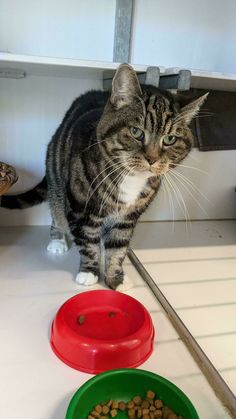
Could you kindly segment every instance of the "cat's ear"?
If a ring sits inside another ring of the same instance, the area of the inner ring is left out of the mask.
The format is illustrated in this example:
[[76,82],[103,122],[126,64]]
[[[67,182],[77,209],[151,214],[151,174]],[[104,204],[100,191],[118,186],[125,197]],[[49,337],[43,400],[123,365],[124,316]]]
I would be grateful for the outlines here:
[[114,76],[112,83],[112,90],[110,100],[113,105],[117,108],[121,108],[123,106],[130,104],[135,97],[142,95],[142,91],[139,83],[138,78],[136,73],[130,65],[126,64],[121,64],[118,68]]
[[191,120],[197,115],[201,107],[207,98],[207,97],[209,93],[208,91],[207,93],[192,101],[187,104],[184,104],[182,99],[180,104],[180,108],[179,115],[186,123],[186,124],[190,124]]

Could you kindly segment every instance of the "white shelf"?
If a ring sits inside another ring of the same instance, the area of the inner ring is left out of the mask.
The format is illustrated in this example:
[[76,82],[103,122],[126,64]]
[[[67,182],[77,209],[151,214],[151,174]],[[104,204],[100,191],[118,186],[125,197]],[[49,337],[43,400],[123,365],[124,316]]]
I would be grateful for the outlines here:
[[[104,70],[116,70],[120,63],[98,61],[63,58],[16,54],[0,52],[0,68],[4,68],[15,69],[25,71],[27,75],[40,76],[50,76],[76,78],[98,79],[102,79]],[[236,74],[204,71],[202,70],[190,69],[192,76],[191,86],[206,89],[211,89],[231,91],[236,91]],[[178,73],[181,68],[175,67],[166,69],[162,66],[158,66],[162,74],[170,75]],[[141,65],[131,64],[136,71],[141,73],[146,71],[149,65]]]
[[[206,89],[219,90],[232,91],[236,91],[236,74],[230,73],[216,72],[206,71],[195,69],[190,69],[192,76],[191,83],[191,87]],[[174,67],[172,68],[168,68],[164,71],[166,75],[176,74],[182,69],[178,67]]]
[[[55,76],[60,77],[83,78],[97,78],[102,79],[103,71],[106,70],[116,70],[120,63],[72,59],[51,57],[35,56],[17,54],[5,53],[0,53],[0,68],[8,68],[21,70],[25,71],[27,75],[42,76]],[[145,72],[148,66],[146,65],[132,65],[137,72]],[[161,72],[164,73],[164,67],[159,67]]]

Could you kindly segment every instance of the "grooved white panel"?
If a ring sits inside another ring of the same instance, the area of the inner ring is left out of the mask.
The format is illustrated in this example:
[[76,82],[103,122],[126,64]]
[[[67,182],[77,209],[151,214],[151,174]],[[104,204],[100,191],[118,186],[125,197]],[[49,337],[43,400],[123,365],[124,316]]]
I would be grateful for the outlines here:
[[171,231],[171,223],[143,223],[138,225],[133,242],[135,252],[153,279],[205,353],[234,392],[236,386],[236,302],[236,221],[225,221],[197,221],[192,223],[192,230],[187,233],[183,222],[176,223],[176,231]]

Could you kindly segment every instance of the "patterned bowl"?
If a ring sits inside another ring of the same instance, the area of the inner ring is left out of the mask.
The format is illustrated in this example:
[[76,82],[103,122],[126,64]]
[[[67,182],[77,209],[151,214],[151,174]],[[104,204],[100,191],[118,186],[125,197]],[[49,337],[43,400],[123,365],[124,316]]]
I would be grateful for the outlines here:
[[6,193],[13,184],[17,182],[18,177],[14,168],[6,163],[0,162],[0,195],[2,195]]

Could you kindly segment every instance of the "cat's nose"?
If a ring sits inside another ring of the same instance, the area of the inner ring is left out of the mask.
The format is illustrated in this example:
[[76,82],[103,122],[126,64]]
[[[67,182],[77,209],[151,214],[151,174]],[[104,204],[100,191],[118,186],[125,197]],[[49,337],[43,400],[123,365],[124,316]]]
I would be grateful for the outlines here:
[[152,156],[148,155],[147,157],[146,155],[146,159],[150,165],[154,164],[156,162],[156,158]]

